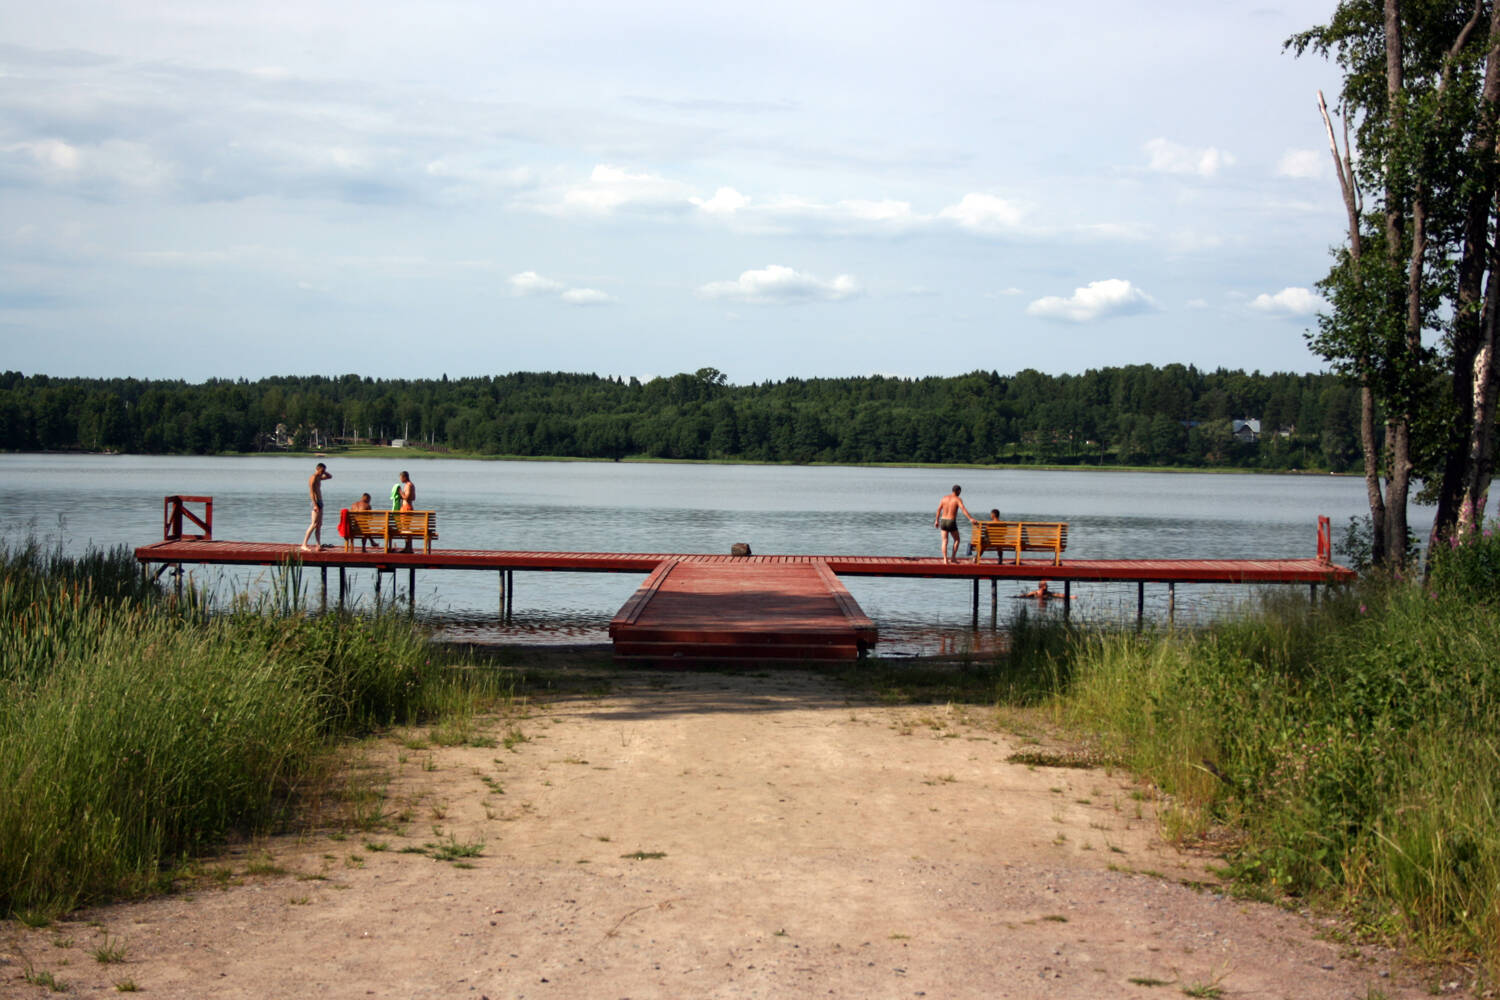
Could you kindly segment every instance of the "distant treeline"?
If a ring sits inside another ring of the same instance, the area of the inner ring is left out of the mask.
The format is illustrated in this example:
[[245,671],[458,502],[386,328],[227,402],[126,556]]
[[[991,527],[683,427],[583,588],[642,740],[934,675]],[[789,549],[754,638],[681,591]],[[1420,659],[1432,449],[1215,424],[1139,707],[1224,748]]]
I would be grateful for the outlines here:
[[[739,386],[712,367],[643,382],[585,374],[527,373],[440,380],[386,380],[352,375],[207,382],[62,378],[7,372],[0,376],[0,448],[8,450],[77,450],[143,453],[221,453],[333,447],[362,440],[407,439],[437,448],[483,455],[862,463],[984,463],[1111,464],[1347,470],[1359,459],[1358,394],[1335,375],[1214,371],[1174,365],[1113,367],[1057,377],[1030,370],[1010,375],[979,371],[956,377],[901,378],[880,376],[782,380]],[[1258,435],[1240,426],[1246,419],[1258,421]]]

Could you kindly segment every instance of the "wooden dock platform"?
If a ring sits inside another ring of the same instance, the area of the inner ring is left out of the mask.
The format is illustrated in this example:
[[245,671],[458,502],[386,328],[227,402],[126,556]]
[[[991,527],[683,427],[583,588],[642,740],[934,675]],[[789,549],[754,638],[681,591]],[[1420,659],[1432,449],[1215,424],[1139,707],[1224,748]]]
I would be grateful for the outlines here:
[[642,658],[783,659],[855,658],[874,648],[878,631],[839,580],[839,575],[963,579],[972,580],[974,616],[978,620],[980,582],[991,580],[993,600],[998,580],[1061,581],[1065,617],[1073,582],[1136,582],[1138,589],[1137,620],[1144,617],[1144,589],[1147,582],[1168,584],[1170,616],[1177,583],[1266,584],[1336,584],[1354,580],[1354,571],[1332,564],[1329,520],[1319,517],[1316,559],[1227,560],[1167,559],[978,560],[954,562],[928,557],[787,555],[749,556],[694,554],[473,550],[389,551],[378,545],[367,550],[335,546],[306,550],[294,544],[214,540],[212,496],[169,496],[164,498],[163,541],[135,549],[137,562],[163,570],[185,564],[291,566],[320,570],[326,598],[328,569],[338,569],[338,602],[344,602],[347,569],[376,569],[376,594],[384,573],[406,569],[413,601],[416,570],[474,570],[500,573],[502,610],[513,606],[515,571],[643,573],[647,579],[611,622],[610,633],[617,656]]
[[636,573],[648,575],[645,583],[616,616],[609,629],[618,657],[809,659],[854,657],[875,647],[878,630],[839,581],[841,575],[971,580],[977,617],[980,581],[1018,580],[1060,582],[1065,599],[1074,582],[1136,582],[1138,589],[1138,617],[1143,616],[1145,584],[1294,584],[1338,584],[1354,580],[1354,572],[1324,559],[1070,559],[1054,565],[1051,559],[946,563],[930,557],[779,555],[738,556],[698,554],[576,552],[439,549],[424,552],[344,551],[342,547],[305,551],[293,544],[179,538],[138,547],[134,555],[141,564],[292,565],[323,571],[339,570],[339,600],[343,599],[345,570],[359,568],[388,572],[407,571],[413,582],[417,570],[460,570],[500,572],[504,600],[513,602],[515,571]]
[[611,622],[609,631],[617,657],[655,660],[687,659],[854,659],[874,648],[877,629],[825,563],[817,560],[748,562],[744,559],[728,562],[673,558],[657,567]]

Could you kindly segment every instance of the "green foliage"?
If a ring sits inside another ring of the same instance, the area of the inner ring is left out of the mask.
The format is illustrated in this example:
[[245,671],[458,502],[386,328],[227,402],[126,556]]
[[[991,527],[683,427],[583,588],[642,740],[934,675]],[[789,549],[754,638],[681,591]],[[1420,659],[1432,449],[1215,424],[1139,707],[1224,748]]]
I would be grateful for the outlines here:
[[[0,375],[0,449],[107,449],[149,453],[269,450],[406,437],[436,449],[483,455],[791,462],[1138,464],[1268,468],[1321,468],[1359,452],[1348,397],[1336,376],[1205,371],[1182,365],[1136,365],[1053,377],[1029,369],[1008,377],[982,370],[955,377],[794,379],[735,387],[714,367],[641,382],[569,373],[525,373],[440,381],[310,377],[203,383],[67,379]],[[1232,420],[1260,418],[1264,435],[1258,443],[1235,438]]]
[[[1104,740],[1172,797],[1178,830],[1191,832],[1226,823],[1244,834],[1230,870],[1236,879],[1282,892],[1342,897],[1372,914],[1397,914],[1406,931],[1445,948],[1455,945],[1483,956],[1493,967],[1500,958],[1500,703],[1500,616],[1464,588],[1482,575],[1454,569],[1430,592],[1417,585],[1374,580],[1316,606],[1295,598],[1269,604],[1256,614],[1194,634],[1076,636],[1071,653],[1071,682],[1060,703],[1074,721]],[[1493,560],[1492,539],[1481,539],[1472,561]]]
[[126,575],[139,579],[128,555],[42,558],[28,547],[18,552],[0,551],[0,911],[60,911],[92,896],[152,887],[176,860],[218,842],[233,831],[261,828],[278,818],[298,780],[332,739],[396,719],[418,717],[443,688],[424,641],[399,619],[238,613],[225,615],[184,613],[140,595],[119,596]]
[[1500,598],[1500,530],[1500,523],[1493,522],[1467,537],[1451,536],[1446,545],[1435,548],[1431,555],[1431,581],[1435,590],[1453,599],[1493,607]]

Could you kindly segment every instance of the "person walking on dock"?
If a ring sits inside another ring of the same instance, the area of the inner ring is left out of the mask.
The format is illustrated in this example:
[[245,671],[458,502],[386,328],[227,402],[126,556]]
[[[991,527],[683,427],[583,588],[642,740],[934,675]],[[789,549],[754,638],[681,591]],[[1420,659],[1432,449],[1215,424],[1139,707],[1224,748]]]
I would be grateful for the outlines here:
[[[966,507],[961,497],[961,486],[954,485],[951,492],[940,500],[935,516],[934,525],[940,532],[940,549],[944,563],[958,561],[958,551],[961,540],[957,525],[957,515],[961,510],[972,526],[977,523]],[[951,559],[949,554],[950,544],[952,552]]]
[[315,546],[309,546],[308,541],[311,538],[316,540],[316,548],[322,549],[321,532],[324,504],[321,487],[322,481],[333,478],[326,470],[326,465],[320,462],[316,465],[314,473],[309,477],[308,486],[311,503],[311,520],[301,546],[304,551],[311,551]]

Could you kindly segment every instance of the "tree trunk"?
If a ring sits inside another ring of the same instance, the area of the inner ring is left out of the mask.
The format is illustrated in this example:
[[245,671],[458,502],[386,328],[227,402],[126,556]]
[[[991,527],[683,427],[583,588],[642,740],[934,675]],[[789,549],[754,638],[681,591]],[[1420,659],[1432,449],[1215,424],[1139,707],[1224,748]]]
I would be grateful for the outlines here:
[[[1466,450],[1467,468],[1458,512],[1457,527],[1460,538],[1480,527],[1487,501],[1493,466],[1493,441],[1500,373],[1497,369],[1496,342],[1497,315],[1500,309],[1500,244],[1491,248],[1486,298],[1479,342],[1473,355],[1470,409],[1472,417],[1468,446]],[[1500,210],[1497,210],[1496,226],[1500,228]]]
[[1371,521],[1371,563],[1375,566],[1384,566],[1387,561],[1386,530],[1386,508],[1381,488],[1379,469],[1379,453],[1375,429],[1375,408],[1373,392],[1366,376],[1361,379],[1360,397],[1361,401],[1360,435],[1364,461],[1364,470]]
[[[1445,438],[1445,455],[1429,549],[1431,553],[1456,532],[1463,534],[1474,527],[1474,502],[1484,494],[1489,481],[1489,445],[1493,415],[1493,365],[1494,253],[1489,244],[1496,186],[1496,123],[1500,97],[1500,8],[1490,11],[1488,48],[1481,99],[1481,120],[1469,144],[1468,154],[1474,166],[1474,179],[1464,211],[1463,242],[1459,261],[1450,347],[1449,391],[1451,407]],[[1480,15],[1478,10],[1455,43],[1454,60]],[[1489,289],[1484,289],[1486,269],[1490,270]]]
[[1406,566],[1408,525],[1407,505],[1410,489],[1412,466],[1410,458],[1410,420],[1404,416],[1387,422],[1386,433],[1386,549],[1387,565],[1399,574]]
[[[1386,565],[1398,571],[1404,568],[1407,524],[1406,511],[1410,482],[1410,458],[1409,409],[1404,400],[1391,402],[1400,409],[1388,413],[1385,440],[1386,464],[1385,519]],[[1387,103],[1392,129],[1399,134],[1404,125],[1403,92],[1404,85],[1401,25],[1399,0],[1383,0]],[[1393,266],[1399,267],[1405,239],[1406,206],[1388,165],[1386,178],[1385,207],[1386,249]],[[1409,276],[1408,293],[1391,303],[1396,315],[1406,315],[1408,346],[1411,338],[1411,314],[1420,307],[1411,289]],[[1408,261],[1408,273],[1421,270],[1419,260],[1414,254]]]

